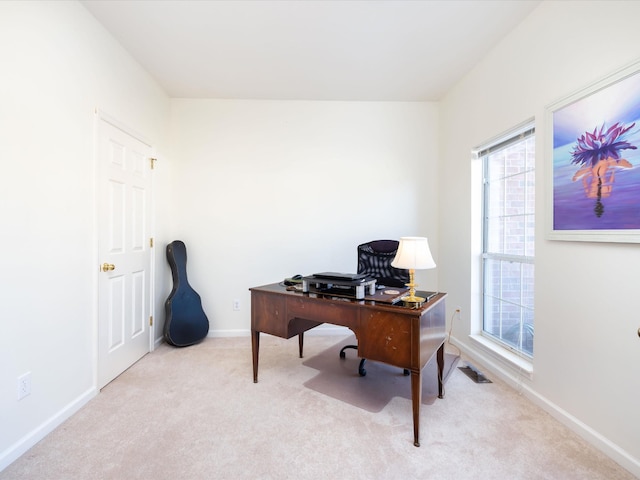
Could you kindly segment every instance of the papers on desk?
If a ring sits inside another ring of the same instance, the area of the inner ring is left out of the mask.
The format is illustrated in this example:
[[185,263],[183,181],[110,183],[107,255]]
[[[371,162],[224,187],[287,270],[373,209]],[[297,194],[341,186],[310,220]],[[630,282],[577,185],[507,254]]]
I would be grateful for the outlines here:
[[388,289],[384,289],[378,290],[372,295],[366,295],[364,299],[367,300],[374,301],[382,303],[395,304],[399,302],[404,295],[405,297],[408,293],[408,288],[398,288]]
[[[408,295],[409,289],[407,288],[402,289],[398,288],[390,289],[386,288],[381,290],[377,290],[375,294],[365,296],[365,300],[369,300],[384,303],[395,304],[401,301],[403,297]],[[426,303],[433,299],[437,294],[437,292],[416,291],[416,296],[424,298]]]
[[416,291],[416,295],[425,298],[425,303],[428,302],[436,296],[438,292],[422,292],[418,291],[417,293]]

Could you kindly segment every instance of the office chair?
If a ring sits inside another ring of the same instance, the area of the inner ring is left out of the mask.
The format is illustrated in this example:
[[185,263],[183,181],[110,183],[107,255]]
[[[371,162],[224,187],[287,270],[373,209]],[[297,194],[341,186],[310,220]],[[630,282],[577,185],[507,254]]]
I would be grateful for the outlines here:
[[[375,278],[377,286],[400,288],[404,288],[410,279],[408,270],[400,269],[391,266],[391,263],[395,257],[399,243],[397,240],[375,240],[357,246],[358,260],[358,266],[357,273],[366,275],[371,278]],[[365,359],[361,358],[358,370],[360,376],[366,376],[366,371],[364,365]],[[340,358],[346,358],[345,349],[358,349],[357,345],[346,345],[340,351]],[[405,370],[405,375],[409,373]]]

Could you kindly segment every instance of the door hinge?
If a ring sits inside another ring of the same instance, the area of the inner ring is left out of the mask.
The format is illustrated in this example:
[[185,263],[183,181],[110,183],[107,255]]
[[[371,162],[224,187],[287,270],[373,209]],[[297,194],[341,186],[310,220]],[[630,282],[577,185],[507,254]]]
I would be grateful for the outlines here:
[[152,236],[149,241],[150,247],[151,248],[155,247],[154,246],[154,240]]
[[150,158],[150,168],[153,170],[155,167],[155,162],[158,160],[155,158]]
[[149,319],[149,326],[153,326],[153,316],[150,316]]

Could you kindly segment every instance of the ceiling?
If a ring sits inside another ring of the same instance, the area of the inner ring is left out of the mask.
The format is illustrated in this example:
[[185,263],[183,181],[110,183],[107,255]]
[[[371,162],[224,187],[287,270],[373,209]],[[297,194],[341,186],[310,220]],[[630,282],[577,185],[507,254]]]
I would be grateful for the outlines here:
[[456,83],[494,46],[539,4],[541,0],[425,0],[421,1],[347,0],[226,0],[81,0],[83,4],[97,19],[156,80],[171,98],[213,98],[303,100],[408,101],[437,101]]

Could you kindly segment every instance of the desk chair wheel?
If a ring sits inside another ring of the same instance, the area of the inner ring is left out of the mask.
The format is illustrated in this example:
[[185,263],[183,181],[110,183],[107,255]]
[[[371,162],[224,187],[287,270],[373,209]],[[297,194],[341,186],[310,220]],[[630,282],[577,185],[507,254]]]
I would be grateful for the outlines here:
[[[339,355],[341,359],[345,359],[346,355],[345,350],[348,349],[357,349],[357,345],[346,345],[340,350]],[[364,368],[364,364],[366,359],[362,358],[359,363],[358,372],[360,376],[366,376],[366,369]],[[405,368],[403,371],[403,376],[409,376],[411,371]]]
[[342,348],[339,353],[341,359],[345,359],[346,357],[345,349],[353,349],[357,350],[357,345],[347,345],[343,347]]
[[360,376],[364,377],[365,375],[366,377],[366,371],[364,368],[365,359],[363,358],[362,358],[359,364],[358,372]]
[[[353,349],[357,350],[357,345],[346,345],[340,350],[339,355],[341,359],[345,359],[346,355],[345,350],[348,349]],[[364,369],[364,364],[366,359],[362,358],[359,363],[358,372],[360,376],[366,376],[366,369]]]

